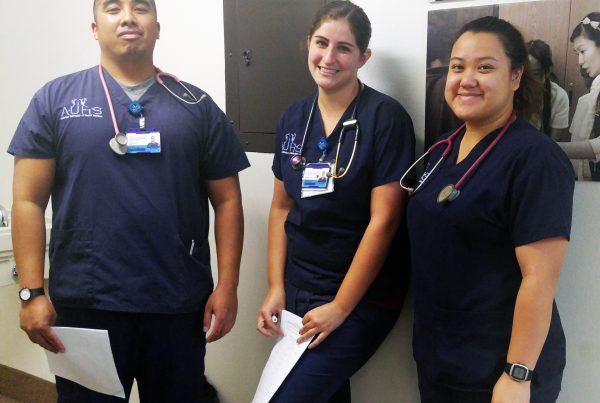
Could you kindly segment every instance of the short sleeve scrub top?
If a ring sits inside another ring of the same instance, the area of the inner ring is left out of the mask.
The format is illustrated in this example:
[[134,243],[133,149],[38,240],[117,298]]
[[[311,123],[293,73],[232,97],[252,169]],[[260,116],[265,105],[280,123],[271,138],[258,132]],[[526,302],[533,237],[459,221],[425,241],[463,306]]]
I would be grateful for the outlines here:
[[[522,278],[515,252],[516,247],[552,237],[569,237],[570,233],[574,174],[568,159],[555,143],[522,119],[517,119],[465,183],[458,198],[451,202],[437,203],[438,194],[446,185],[456,183],[499,133],[500,129],[488,134],[460,163],[455,163],[462,134],[455,139],[452,151],[441,165],[430,174],[423,186],[410,198],[407,210],[415,303],[413,350],[421,384],[440,385],[460,390],[477,391],[491,390],[503,371],[509,346],[515,302]],[[536,367],[532,387],[532,396],[541,390],[558,396],[565,359],[565,339],[556,305],[553,304],[551,326]],[[444,147],[437,147],[431,155],[425,172],[439,160]]]

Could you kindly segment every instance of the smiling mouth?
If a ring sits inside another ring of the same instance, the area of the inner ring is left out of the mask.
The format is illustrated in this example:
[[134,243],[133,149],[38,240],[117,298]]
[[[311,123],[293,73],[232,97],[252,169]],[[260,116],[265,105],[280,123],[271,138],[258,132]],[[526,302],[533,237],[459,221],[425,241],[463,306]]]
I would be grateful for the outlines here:
[[125,31],[127,32],[123,32],[118,35],[120,37],[128,39],[131,38],[138,38],[142,36],[143,35],[139,32],[135,31]]
[[333,73],[337,73],[341,70],[337,69],[329,68],[321,66],[318,66],[318,68],[321,72],[335,74]]

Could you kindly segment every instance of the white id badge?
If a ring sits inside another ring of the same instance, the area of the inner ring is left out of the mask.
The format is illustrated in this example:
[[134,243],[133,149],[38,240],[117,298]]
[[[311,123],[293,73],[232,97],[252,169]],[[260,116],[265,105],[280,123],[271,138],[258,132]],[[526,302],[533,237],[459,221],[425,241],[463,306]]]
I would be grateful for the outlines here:
[[160,132],[156,129],[148,128],[150,129],[129,129],[126,134],[128,141],[128,154],[147,153],[161,153],[161,145]]
[[331,163],[308,163],[305,167],[303,172],[301,190],[301,197],[304,198],[316,196],[333,192],[334,188],[334,181],[331,175],[332,167]]

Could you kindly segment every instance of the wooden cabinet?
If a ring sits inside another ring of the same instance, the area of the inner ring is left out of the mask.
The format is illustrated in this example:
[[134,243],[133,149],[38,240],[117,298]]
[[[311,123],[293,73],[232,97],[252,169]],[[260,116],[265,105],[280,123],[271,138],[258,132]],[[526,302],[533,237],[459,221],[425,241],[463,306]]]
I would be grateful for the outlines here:
[[314,14],[324,4],[326,0],[224,0],[225,51],[226,65],[226,112],[239,134],[246,151],[273,152],[275,128],[279,117],[284,107],[299,98],[307,96],[317,90],[307,69],[307,37]]

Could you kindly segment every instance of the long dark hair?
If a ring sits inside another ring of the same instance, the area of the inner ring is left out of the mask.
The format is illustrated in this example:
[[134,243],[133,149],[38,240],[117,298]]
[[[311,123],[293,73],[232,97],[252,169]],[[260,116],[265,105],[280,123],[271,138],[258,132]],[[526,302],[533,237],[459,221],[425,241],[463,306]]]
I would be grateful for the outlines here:
[[549,135],[551,134],[551,115],[552,111],[551,88],[551,82],[558,83],[558,79],[553,71],[553,65],[551,48],[546,42],[536,39],[528,42],[527,45],[528,53],[539,62],[543,75],[543,84],[544,88],[543,95],[543,105],[541,109],[541,126],[540,130]]
[[457,41],[460,36],[467,32],[478,33],[489,33],[497,36],[503,45],[505,53],[511,62],[511,70],[514,71],[524,67],[519,87],[514,95],[513,102],[513,106],[519,116],[529,120],[539,112],[539,107],[542,102],[542,98],[543,88],[542,84],[533,77],[528,57],[528,52],[522,35],[511,23],[499,18],[490,16],[486,16],[469,22],[462,27],[456,35],[453,44]]

